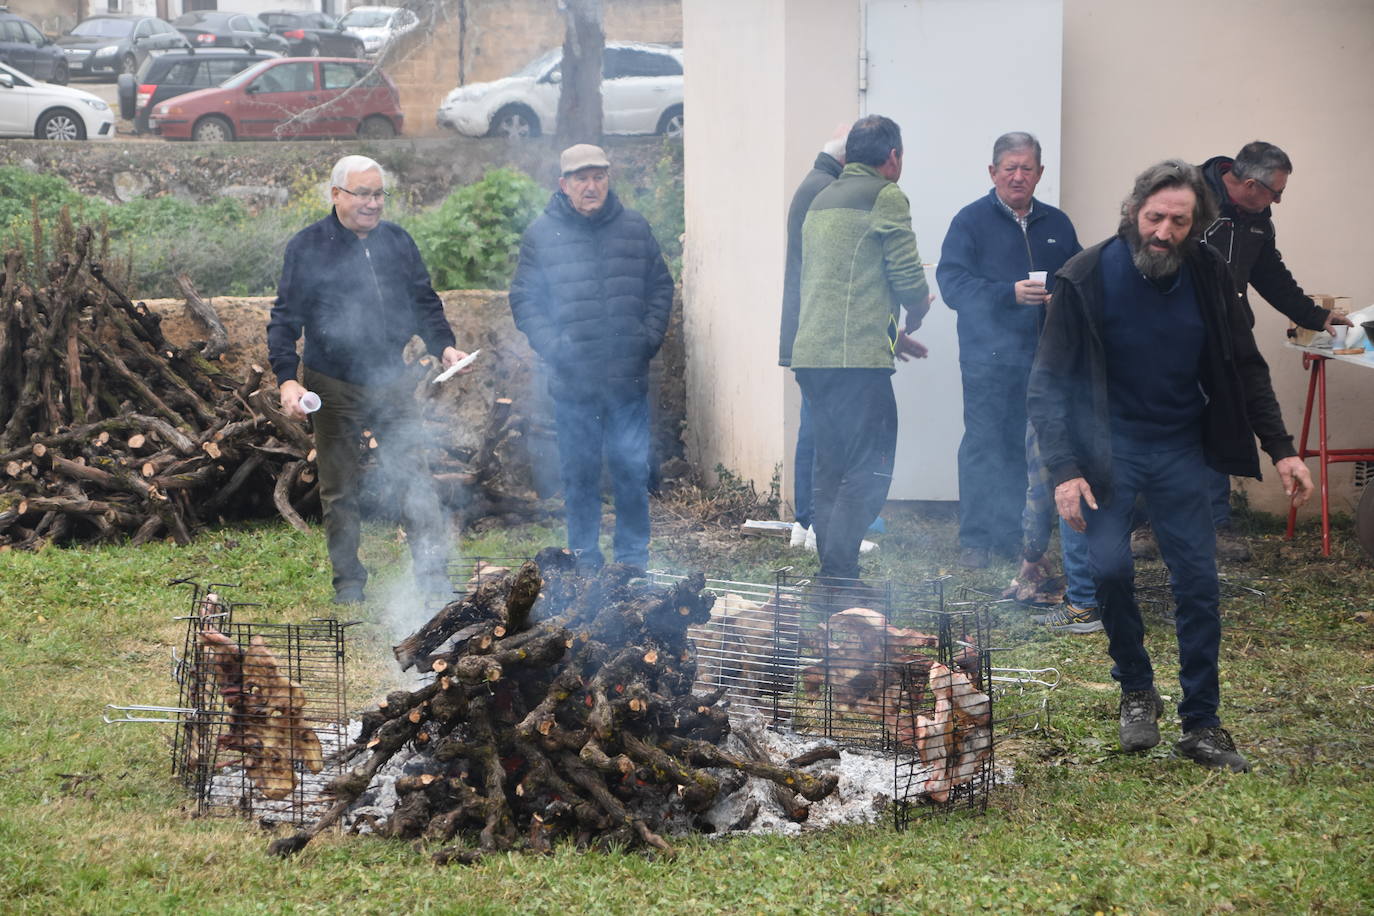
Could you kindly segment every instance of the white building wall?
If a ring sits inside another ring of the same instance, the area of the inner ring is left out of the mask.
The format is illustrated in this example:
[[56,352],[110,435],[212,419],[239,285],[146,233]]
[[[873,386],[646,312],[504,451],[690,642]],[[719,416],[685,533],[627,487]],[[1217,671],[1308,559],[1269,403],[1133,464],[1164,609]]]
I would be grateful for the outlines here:
[[[1360,159],[1374,142],[1374,5],[1366,0],[1208,0],[1159,0],[1150,4],[1063,0],[1062,122],[1060,199],[1086,245],[1113,232],[1122,198],[1140,169],[1170,155],[1200,161],[1260,137],[1279,144],[1293,157],[1296,169],[1276,216],[1280,248],[1297,278],[1309,291],[1350,295],[1356,308],[1374,304],[1374,237],[1363,223],[1374,207],[1374,185],[1361,179]],[[683,0],[684,44],[694,65],[687,77],[688,108],[696,112],[686,144],[687,200],[686,312],[689,355],[689,445],[707,470],[719,462],[762,485],[787,454],[796,430],[784,421],[795,385],[775,366],[786,204],[842,109],[856,114],[860,3],[807,0]],[[1374,446],[1374,370],[1337,364],[1328,375],[1333,447]],[[1284,318],[1256,299],[1257,337],[1270,363],[1288,427],[1298,433],[1306,382],[1298,356],[1283,348]],[[972,31],[947,37],[971,69],[991,56],[1019,54],[1020,46]],[[1256,507],[1279,512],[1285,502],[1272,472],[1249,490]],[[1348,508],[1353,495],[1347,464],[1334,468],[1333,508]],[[954,67],[939,85],[912,85],[911,92],[942,92],[966,74]],[[1025,88],[1012,82],[1005,90],[1013,98]]]

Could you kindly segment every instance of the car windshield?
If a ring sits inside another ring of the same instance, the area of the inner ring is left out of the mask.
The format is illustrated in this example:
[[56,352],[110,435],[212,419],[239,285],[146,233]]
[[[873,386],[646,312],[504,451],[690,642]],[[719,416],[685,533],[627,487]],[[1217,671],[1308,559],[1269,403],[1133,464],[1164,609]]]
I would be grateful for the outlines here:
[[173,24],[177,26],[191,26],[198,25],[205,22],[213,22],[215,17],[210,13],[206,11],[193,11],[184,14],[176,19]]
[[70,33],[75,36],[92,37],[123,38],[127,36],[133,31],[134,25],[132,20],[101,18],[99,19],[89,19],[78,24]]
[[553,49],[546,52],[515,73],[515,77],[538,77],[554,62],[561,58],[562,49]]
[[233,88],[242,85],[256,76],[271,65],[272,61],[263,61],[231,77],[220,84],[220,88]]
[[377,28],[386,26],[392,14],[390,10],[371,10],[355,9],[346,14],[340,22],[346,27]]
[[295,24],[296,18],[294,14],[277,14],[266,13],[259,14],[259,18],[269,26],[284,26],[289,27]]

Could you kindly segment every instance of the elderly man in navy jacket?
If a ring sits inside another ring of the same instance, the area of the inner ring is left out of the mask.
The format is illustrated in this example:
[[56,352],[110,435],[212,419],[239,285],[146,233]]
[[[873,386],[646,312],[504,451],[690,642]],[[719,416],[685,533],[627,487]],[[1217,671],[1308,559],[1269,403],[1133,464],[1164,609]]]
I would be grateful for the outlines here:
[[[368,427],[378,444],[380,469],[394,492],[411,548],[417,585],[426,596],[452,592],[446,576],[448,527],[429,475],[413,391],[416,379],[407,373],[401,352],[416,334],[449,367],[463,358],[413,239],[398,225],[382,220],[385,175],[376,161],[357,155],[340,158],[331,174],[332,213],[296,234],[286,246],[282,276],[267,331],[270,363],[278,381],[282,409],[289,415],[304,419],[301,399],[308,389],[320,396],[321,405],[313,420],[324,520],[337,604],[362,602],[368,573],[358,558],[359,534],[360,432]],[[305,340],[303,357],[295,349],[303,332]]]
[[[995,187],[956,214],[946,235],[936,276],[944,302],[956,311],[964,405],[964,435],[958,452],[961,565],[972,568],[986,567],[991,551],[1013,559],[1021,554],[1021,520],[1027,485],[1025,397],[1044,305],[1053,288],[1053,273],[1081,249],[1073,227],[1065,213],[1034,198],[1034,191],[1043,173],[1040,143],[1029,133],[1011,132],[995,140],[989,172]],[[1029,276],[1044,271],[1045,280]]]
[[646,219],[623,206],[610,186],[610,163],[601,147],[581,143],[561,153],[559,186],[543,213],[526,230],[509,296],[515,323],[550,370],[550,394],[554,400],[569,547],[578,553],[580,567],[592,570],[604,561],[599,545],[601,511],[600,484],[604,451],[613,485],[616,516],[614,560],[643,570],[648,562],[649,407],[647,398],[649,365],[666,335],[675,285]]

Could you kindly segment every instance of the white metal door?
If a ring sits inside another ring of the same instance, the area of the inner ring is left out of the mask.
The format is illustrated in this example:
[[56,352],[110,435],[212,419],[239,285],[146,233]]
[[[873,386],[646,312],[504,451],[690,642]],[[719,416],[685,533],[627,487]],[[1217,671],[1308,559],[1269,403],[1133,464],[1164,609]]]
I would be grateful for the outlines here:
[[[938,296],[934,271],[948,224],[959,209],[987,192],[991,186],[987,171],[994,139],[1006,131],[1023,130],[1035,134],[1044,148],[1045,174],[1036,191],[1036,198],[1057,206],[1059,189],[1063,0],[865,0],[865,89],[862,111],[891,117],[902,127],[905,167],[899,184],[910,198],[915,232],[935,301],[916,338],[930,347],[929,359],[899,364],[895,380],[900,421],[896,464],[891,499],[957,500],[957,451],[962,432],[962,404],[954,314]],[[998,329],[988,328],[990,341]]]

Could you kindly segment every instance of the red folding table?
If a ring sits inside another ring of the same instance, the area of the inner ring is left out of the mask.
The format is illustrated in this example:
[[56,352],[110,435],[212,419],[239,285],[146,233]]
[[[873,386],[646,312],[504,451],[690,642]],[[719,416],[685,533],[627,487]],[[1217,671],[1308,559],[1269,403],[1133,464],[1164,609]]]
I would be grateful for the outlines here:
[[[1338,355],[1327,349],[1297,346],[1291,342],[1285,345],[1302,352],[1304,368],[1309,369],[1309,380],[1298,455],[1304,459],[1311,457],[1319,457],[1319,480],[1322,532],[1322,552],[1325,557],[1330,555],[1330,525],[1328,475],[1329,465],[1343,462],[1374,461],[1374,447],[1333,449],[1328,447],[1326,396],[1326,366],[1328,362],[1337,361],[1374,368],[1374,355],[1367,351],[1362,355]],[[1317,405],[1318,429],[1318,443],[1315,449],[1308,448],[1308,439],[1313,413],[1314,399]],[[1286,537],[1293,538],[1297,508],[1290,505]]]

